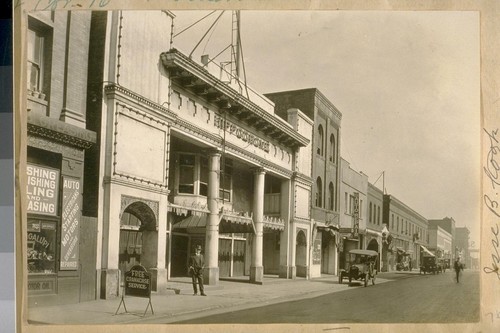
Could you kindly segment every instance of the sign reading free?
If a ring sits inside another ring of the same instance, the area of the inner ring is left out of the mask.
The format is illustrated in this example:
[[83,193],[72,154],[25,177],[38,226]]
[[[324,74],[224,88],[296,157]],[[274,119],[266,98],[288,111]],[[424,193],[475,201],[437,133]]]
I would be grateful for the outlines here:
[[141,265],[134,265],[129,271],[125,272],[125,295],[149,298],[151,294],[151,273],[148,273],[146,269]]

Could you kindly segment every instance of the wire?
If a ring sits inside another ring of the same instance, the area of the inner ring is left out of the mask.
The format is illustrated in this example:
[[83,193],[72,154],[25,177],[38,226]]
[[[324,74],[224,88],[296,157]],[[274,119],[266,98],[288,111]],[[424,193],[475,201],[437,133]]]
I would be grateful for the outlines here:
[[181,31],[173,36],[174,37],[178,36],[179,35],[189,29],[193,26],[200,22],[201,21],[211,15],[215,12],[217,11],[215,10],[213,11],[197,21]]
[[189,55],[189,58],[191,58],[193,53],[206,36],[218,21],[222,15],[223,15],[225,11],[222,11],[221,13],[203,36],[193,49]]

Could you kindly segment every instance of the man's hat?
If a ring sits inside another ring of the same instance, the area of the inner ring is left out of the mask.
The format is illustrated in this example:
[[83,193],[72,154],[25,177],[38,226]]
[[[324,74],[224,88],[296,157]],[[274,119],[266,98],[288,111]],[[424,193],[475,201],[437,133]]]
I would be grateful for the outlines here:
[[202,246],[200,245],[198,245],[194,248],[197,250],[202,250]]

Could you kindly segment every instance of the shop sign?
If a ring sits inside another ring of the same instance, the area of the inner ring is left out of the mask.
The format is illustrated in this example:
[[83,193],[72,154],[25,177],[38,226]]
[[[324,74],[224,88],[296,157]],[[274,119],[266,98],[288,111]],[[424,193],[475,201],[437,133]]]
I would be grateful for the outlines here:
[[79,225],[81,212],[80,201],[81,192],[80,191],[81,185],[78,179],[67,177],[63,177],[63,192],[62,213],[61,244],[61,251],[60,270],[78,270],[79,244]]
[[354,227],[352,231],[352,237],[354,238],[358,238],[359,234],[359,193],[355,192],[357,193],[354,193],[354,206],[353,213]]
[[138,297],[142,297],[149,298],[151,294],[151,273],[148,273],[146,269],[141,265],[134,265],[129,271],[125,273],[125,295],[128,295]]
[[225,126],[225,131],[229,134],[234,136],[244,142],[254,146],[262,150],[268,154],[270,150],[270,146],[269,142],[258,137],[249,132],[217,115],[214,115],[214,127],[224,130]]
[[27,213],[41,214],[55,216],[57,215],[57,209],[59,181],[59,170],[50,168],[43,167],[31,164],[27,164]]

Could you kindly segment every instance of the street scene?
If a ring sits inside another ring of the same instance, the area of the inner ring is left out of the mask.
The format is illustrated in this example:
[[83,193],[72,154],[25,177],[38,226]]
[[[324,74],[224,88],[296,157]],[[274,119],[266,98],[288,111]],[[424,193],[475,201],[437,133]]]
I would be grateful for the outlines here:
[[380,13],[214,11],[90,11],[37,11],[26,14],[27,61],[26,142],[26,219],[24,245],[27,320],[30,325],[75,324],[210,324],[475,323],[480,319],[479,246],[479,56],[478,17],[473,13]]
[[145,299],[131,297],[126,299],[127,313],[123,308],[119,309],[120,300],[108,301],[101,300],[65,306],[63,312],[60,307],[52,306],[36,309],[30,312],[30,323],[34,325],[61,324],[71,323],[76,325],[91,324],[190,324],[194,325],[213,324],[265,324],[288,323],[320,324],[351,323],[465,323],[478,321],[480,299],[478,285],[479,271],[465,270],[459,283],[454,280],[455,274],[450,271],[436,275],[424,275],[415,271],[409,272],[381,273],[377,275],[376,284],[365,287],[359,282],[340,284],[329,277],[323,277],[311,281],[299,279],[282,282],[275,278],[266,277],[264,285],[260,286],[234,281],[222,281],[218,287],[207,287],[208,296],[204,298],[193,297],[187,280],[173,282],[174,289],[165,295],[152,297],[154,315],[149,308],[145,313],[147,303]]

